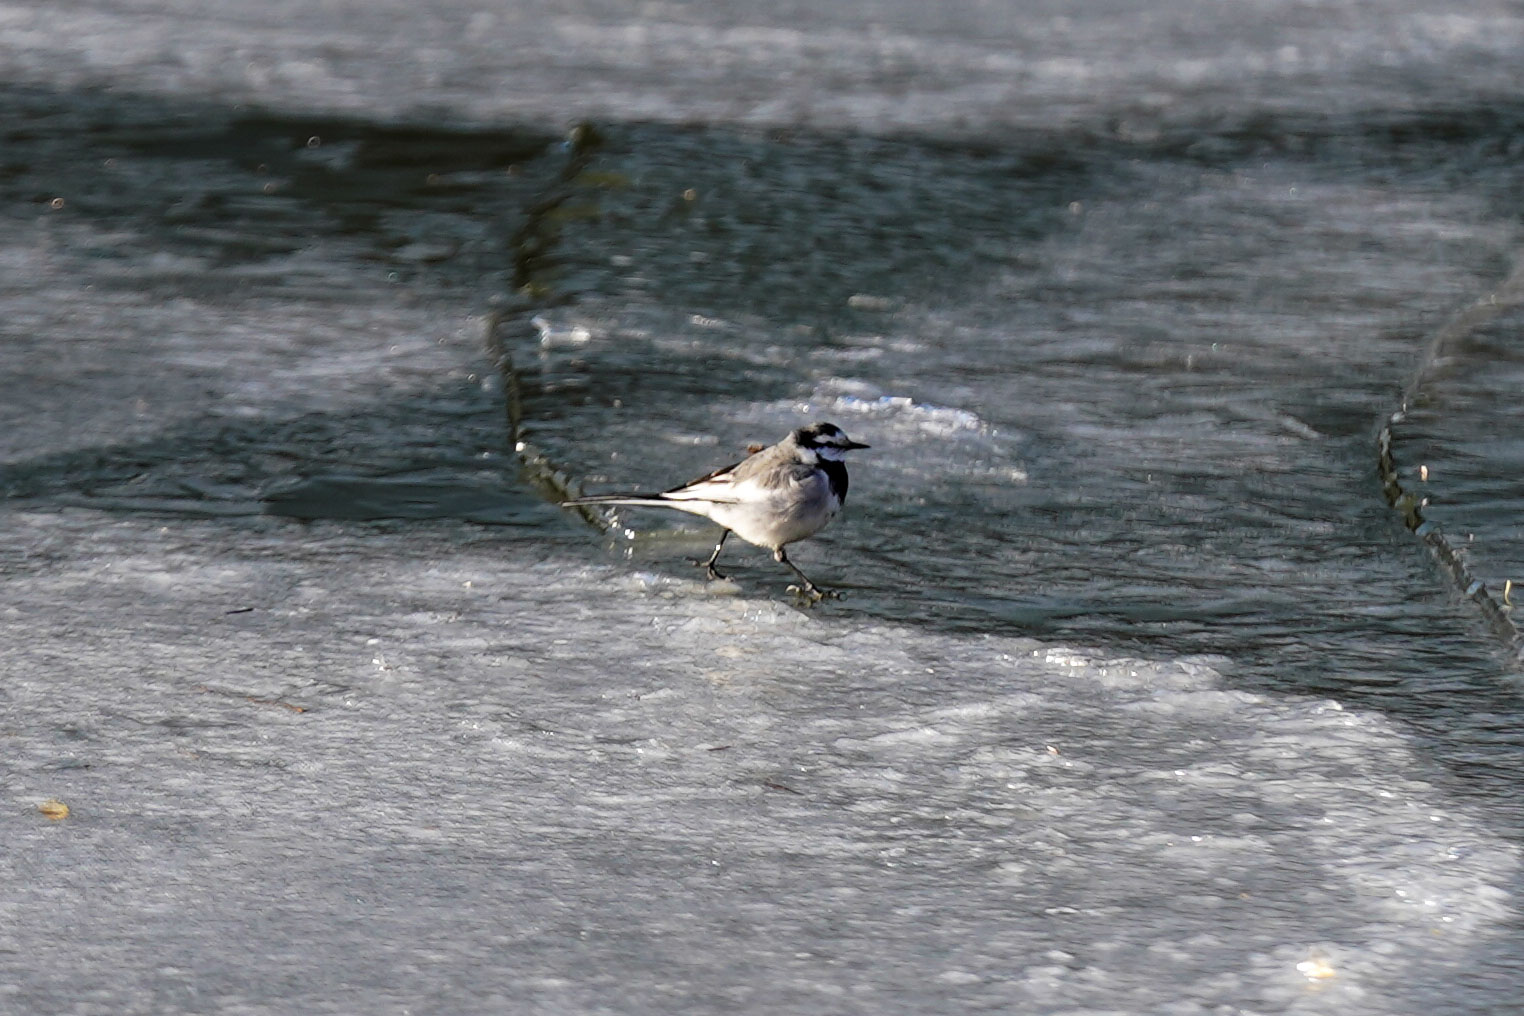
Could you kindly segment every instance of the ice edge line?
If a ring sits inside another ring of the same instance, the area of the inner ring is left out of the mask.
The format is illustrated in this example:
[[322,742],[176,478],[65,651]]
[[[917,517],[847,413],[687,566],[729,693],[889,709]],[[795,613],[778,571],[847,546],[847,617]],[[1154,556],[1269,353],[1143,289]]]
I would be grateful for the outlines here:
[[[541,267],[556,238],[550,215],[575,194],[582,193],[576,182],[602,141],[591,124],[583,123],[573,128],[566,137],[567,159],[559,174],[542,195],[528,206],[524,222],[509,241],[513,254],[513,292],[486,316],[483,343],[504,382],[505,408],[509,445],[518,462],[522,476],[553,504],[580,496],[581,484],[536,447],[525,425],[522,374],[513,356],[514,347],[535,330],[532,320],[539,311],[571,299],[570,295],[559,293]],[[614,528],[608,520],[589,506],[577,506],[574,510],[592,527],[607,533]]]
[[1378,465],[1383,493],[1390,507],[1401,514],[1405,526],[1426,545],[1463,596],[1471,600],[1520,663],[1524,663],[1524,632],[1508,610],[1469,569],[1460,552],[1437,523],[1427,520],[1422,511],[1428,500],[1402,486],[1400,466],[1393,451],[1393,427],[1403,422],[1407,411],[1425,385],[1433,366],[1442,360],[1450,347],[1502,313],[1524,302],[1524,260],[1520,262],[1498,288],[1457,313],[1434,336],[1410,382],[1404,390],[1398,410],[1385,417],[1377,437]]

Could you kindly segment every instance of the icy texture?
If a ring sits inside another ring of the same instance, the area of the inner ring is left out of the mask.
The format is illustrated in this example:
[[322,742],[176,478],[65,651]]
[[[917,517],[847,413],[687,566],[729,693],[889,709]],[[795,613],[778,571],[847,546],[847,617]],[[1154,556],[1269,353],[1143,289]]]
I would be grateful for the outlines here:
[[[1428,133],[1329,132],[1302,139],[1304,155],[1278,155],[1269,136],[1210,136],[1193,152],[1127,147],[1082,135],[1026,136],[998,149],[810,134],[771,140],[740,132],[610,128],[578,197],[597,208],[561,230],[551,281],[577,297],[519,330],[515,363],[530,440],[586,487],[660,489],[733,460],[749,442],[775,440],[802,419],[830,418],[875,448],[854,459],[847,515],[795,555],[805,568],[827,561],[826,581],[853,589],[880,616],[965,630],[1018,630],[1085,642],[1223,654],[1320,689],[1348,683],[1403,701],[1434,694],[1432,671],[1465,656],[1476,615],[1457,609],[1379,501],[1372,434],[1423,350],[1421,321],[1441,321],[1510,255],[1518,230],[1491,217],[1492,191],[1515,171],[1499,152],[1446,147]],[[693,522],[628,511],[619,520],[643,530]],[[1490,661],[1465,679],[1495,688]],[[1466,189],[1435,190],[1434,175],[1466,180]],[[1381,616],[1377,655],[1362,637]],[[643,560],[676,557],[664,543]],[[578,342],[544,342],[544,328]]]
[[[563,548],[460,529],[354,530],[319,524],[297,542],[280,522],[146,524],[76,512],[12,514],[7,531],[50,552],[46,567],[11,572],[0,624],[7,646],[3,704],[12,726],[2,954],[14,1012],[340,1012],[504,1006],[522,1011],[716,1012],[941,1011],[987,1007],[1033,1011],[1402,1012],[1414,986],[1455,977],[1506,918],[1517,853],[1434,788],[1434,774],[1387,720],[1326,701],[1229,690],[1210,661],[1103,658],[1021,639],[925,634],[857,616],[818,617],[759,599],[705,596],[698,584],[565,566]],[[1317,945],[1335,974],[1316,986],[1296,970]],[[52,796],[73,809],[61,824],[24,811]],[[32,945],[45,940],[60,977],[37,977]]]
[[[1486,633],[1379,499],[1370,440],[1436,325],[1502,277],[1520,244],[1516,86],[1522,24],[1514,5],[1327,4],[989,5],[499,5],[97,0],[0,6],[0,733],[6,777],[0,832],[0,1012],[71,1014],[470,1012],[621,1013],[1499,1013],[1519,997],[1520,707]],[[658,486],[717,465],[822,414],[876,446],[855,464],[848,513],[797,557],[848,598],[805,612],[788,605],[777,565],[738,546],[733,582],[705,585],[681,557],[712,532],[609,542],[519,478],[507,403],[524,414],[522,436],[578,481]],[[561,144],[568,120],[601,118]]]
[[1186,0],[1161,8],[1110,3],[916,4],[887,0],[841,5],[627,4],[593,0],[540,0],[511,4],[354,0],[314,4],[298,0],[212,6],[192,0],[0,5],[0,47],[11,81],[77,88],[127,80],[149,92],[360,113],[563,123],[569,115],[690,123],[695,121],[982,133],[992,125],[1042,129],[1094,115],[1100,104],[1130,137],[1149,138],[1162,118],[1210,119],[1237,107],[1345,113],[1414,99],[1466,104],[1515,94],[1524,16],[1505,0],[1477,0],[1444,6],[1259,0],[1249,5]]

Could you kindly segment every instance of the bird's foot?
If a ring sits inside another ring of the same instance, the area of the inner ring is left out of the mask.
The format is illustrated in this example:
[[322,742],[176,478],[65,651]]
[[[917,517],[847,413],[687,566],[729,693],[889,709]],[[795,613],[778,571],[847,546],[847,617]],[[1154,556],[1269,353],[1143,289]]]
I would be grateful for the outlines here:
[[726,575],[717,571],[711,562],[694,558],[688,558],[689,562],[696,567],[701,567],[705,569],[707,579],[711,581],[722,580],[728,579]]
[[822,590],[811,582],[806,582],[802,585],[798,584],[792,584],[787,587],[787,591],[793,594],[807,605],[812,606],[826,599],[840,599],[842,594],[833,590]]

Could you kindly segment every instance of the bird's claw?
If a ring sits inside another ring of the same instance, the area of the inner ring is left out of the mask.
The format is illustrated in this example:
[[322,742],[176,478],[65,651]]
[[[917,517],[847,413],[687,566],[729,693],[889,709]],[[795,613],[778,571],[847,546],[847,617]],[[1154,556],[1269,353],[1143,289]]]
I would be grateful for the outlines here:
[[841,599],[841,594],[833,590],[822,590],[811,583],[804,585],[792,584],[787,587],[787,591],[793,594],[808,605],[814,605],[826,599]]
[[718,572],[710,562],[693,558],[688,558],[689,562],[696,567],[701,567],[705,569],[707,579],[711,581],[722,580],[728,579],[723,573]]

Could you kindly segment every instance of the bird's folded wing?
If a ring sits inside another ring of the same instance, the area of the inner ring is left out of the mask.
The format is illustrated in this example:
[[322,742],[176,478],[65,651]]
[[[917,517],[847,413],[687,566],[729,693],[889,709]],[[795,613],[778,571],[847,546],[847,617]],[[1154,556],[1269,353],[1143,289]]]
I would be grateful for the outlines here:
[[742,463],[738,462],[717,469],[700,477],[669,489],[663,493],[668,495],[681,493],[704,484],[713,483],[727,484],[733,481],[733,475],[735,471]]
[[740,499],[737,493],[733,476],[726,471],[665,492],[659,496],[665,501],[704,501],[714,503],[739,503]]
[[716,503],[738,503],[739,499],[735,490],[736,470],[743,463],[735,463],[716,470],[701,477],[663,492],[660,496],[669,501],[686,500],[701,500]]

